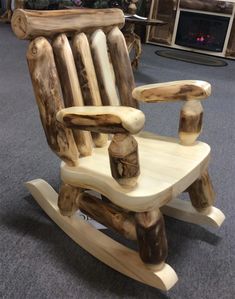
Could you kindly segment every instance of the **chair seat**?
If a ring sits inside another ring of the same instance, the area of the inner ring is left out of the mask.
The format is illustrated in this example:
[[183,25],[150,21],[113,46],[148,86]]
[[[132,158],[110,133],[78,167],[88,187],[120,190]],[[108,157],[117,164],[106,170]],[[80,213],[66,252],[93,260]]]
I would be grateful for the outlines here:
[[92,156],[85,157],[80,159],[78,167],[69,167],[63,161],[61,165],[61,177],[64,182],[74,186],[94,190],[102,194],[108,198],[115,204],[127,210],[139,212],[153,209],[154,207],[161,206],[188,188],[200,175],[205,170],[208,165],[210,153],[210,148],[208,144],[198,141],[192,146],[184,146],[180,144],[178,139],[162,137],[151,135],[151,138],[136,137],[139,147],[140,168],[141,172],[136,187],[129,189],[123,187],[116,182],[111,175],[108,152],[109,143],[104,148],[95,148]]

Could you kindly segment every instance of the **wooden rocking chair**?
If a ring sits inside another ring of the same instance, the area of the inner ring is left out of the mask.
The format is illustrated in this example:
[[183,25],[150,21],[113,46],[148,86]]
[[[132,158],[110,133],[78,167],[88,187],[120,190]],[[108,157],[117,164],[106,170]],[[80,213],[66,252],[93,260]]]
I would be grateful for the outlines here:
[[[214,198],[213,188],[207,171],[210,154],[210,146],[196,140],[201,131],[203,110],[200,101],[210,96],[211,88],[209,83],[201,81],[179,81],[135,87],[132,70],[125,41],[120,29],[124,24],[123,12],[117,9],[95,10],[88,9],[60,11],[28,11],[19,9],[15,11],[12,21],[12,29],[19,38],[31,40],[27,53],[29,69],[42,123],[49,146],[61,159],[61,176],[62,182],[59,195],[43,180],[39,179],[25,183],[27,187],[42,208],[73,240],[98,259],[118,271],[141,282],[163,290],[169,290],[176,282],[178,278],[175,272],[165,261],[167,254],[167,241],[162,213],[187,222],[211,225],[219,228],[225,218],[222,212],[213,206]],[[144,126],[145,116],[138,108],[137,101],[148,102],[177,101],[181,99],[184,103],[180,114],[179,139],[160,137],[150,133],[140,132]],[[79,209],[107,227],[112,228],[126,237],[138,241],[139,253],[125,247],[83,221],[75,212]],[[189,193],[191,201],[183,201],[175,198],[185,190]],[[88,190],[93,190],[101,194],[101,198],[96,197]],[[113,134],[111,142],[106,134]],[[72,38],[70,44],[67,35]]]

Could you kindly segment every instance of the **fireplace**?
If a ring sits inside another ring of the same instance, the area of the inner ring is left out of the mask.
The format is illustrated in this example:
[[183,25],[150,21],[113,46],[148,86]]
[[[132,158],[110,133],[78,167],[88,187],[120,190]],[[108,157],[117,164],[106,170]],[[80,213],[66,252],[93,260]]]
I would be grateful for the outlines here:
[[223,50],[224,44],[226,37],[230,19],[229,17],[211,14],[200,13],[185,11],[181,11],[180,13],[175,42],[175,44],[185,47],[210,51],[217,52],[222,52]]

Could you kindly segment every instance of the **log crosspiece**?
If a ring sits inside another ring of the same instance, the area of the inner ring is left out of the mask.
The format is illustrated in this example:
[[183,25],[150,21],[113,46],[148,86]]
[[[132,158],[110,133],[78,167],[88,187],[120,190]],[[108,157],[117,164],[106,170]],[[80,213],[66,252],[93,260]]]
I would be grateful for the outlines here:
[[111,172],[113,177],[120,185],[128,187],[133,187],[136,185],[138,177],[140,173],[139,161],[138,152],[138,144],[134,138],[134,137],[127,133],[117,133],[116,135],[115,133],[108,149],[109,153]]
[[215,198],[215,193],[213,187],[208,171],[205,171],[201,176],[201,177],[196,180],[187,190],[188,191],[190,196],[191,202],[195,209],[200,212],[205,211],[214,204]]
[[150,211],[137,213],[135,214],[136,224],[136,229],[137,237],[139,248],[139,253],[142,260],[146,265],[152,268],[157,270],[161,269],[164,265],[165,260],[167,256],[168,250],[167,240],[166,236],[165,229],[164,219],[159,209],[157,209]]
[[132,240],[136,240],[135,220],[133,215],[111,203],[100,199],[88,193],[84,192],[79,200],[79,208],[82,212],[86,214],[98,222],[116,231],[121,234],[125,237]]
[[200,135],[202,128],[203,112],[203,108],[200,102],[198,101],[191,101],[185,103],[182,108],[180,114],[179,131],[178,129],[180,139],[182,144],[186,145],[190,145],[194,143],[199,135]]
[[78,209],[79,203],[79,199],[81,195],[82,191],[82,189],[77,187],[74,187],[68,184],[62,182],[59,193],[58,200],[58,205],[60,212],[63,216],[72,216]]

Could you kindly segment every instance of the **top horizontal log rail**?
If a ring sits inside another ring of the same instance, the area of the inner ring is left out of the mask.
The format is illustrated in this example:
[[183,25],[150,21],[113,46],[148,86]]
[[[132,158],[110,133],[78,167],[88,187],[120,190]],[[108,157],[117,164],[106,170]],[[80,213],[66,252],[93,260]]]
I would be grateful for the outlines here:
[[93,132],[110,133],[124,133],[137,134],[143,129],[145,121],[145,116],[142,111],[131,107],[117,106],[86,106],[82,107],[73,107],[62,109],[57,113],[56,117],[59,122],[70,128],[76,128]]
[[163,83],[151,84],[138,87],[133,90],[132,95],[135,99],[147,103],[164,102],[180,101],[200,100],[208,98],[211,94],[211,86],[208,82],[204,81],[194,80],[182,80],[180,81],[175,81]]
[[124,27],[125,19],[122,10],[118,9],[75,9],[65,10],[43,11],[37,11],[18,9],[14,12],[12,19],[12,29],[19,39],[28,39],[30,40],[38,36],[51,37],[59,33],[71,33],[85,31],[89,32],[99,28],[105,31],[110,31],[113,27],[117,26],[120,28]]

